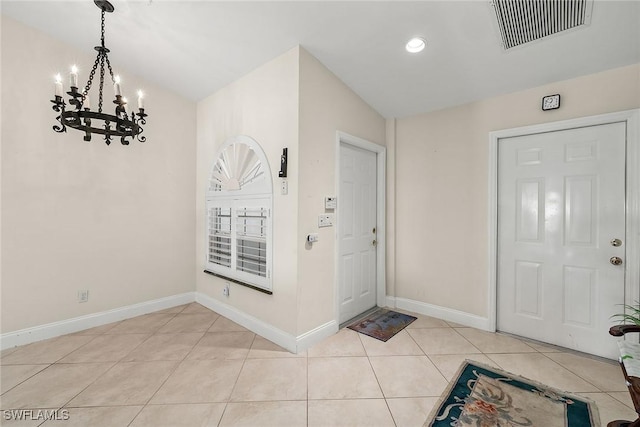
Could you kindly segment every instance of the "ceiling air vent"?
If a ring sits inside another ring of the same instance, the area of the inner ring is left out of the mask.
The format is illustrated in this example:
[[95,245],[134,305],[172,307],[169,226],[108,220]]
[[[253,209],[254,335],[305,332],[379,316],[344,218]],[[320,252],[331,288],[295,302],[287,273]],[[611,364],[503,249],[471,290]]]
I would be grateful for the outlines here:
[[492,0],[491,3],[494,9],[500,34],[504,48],[508,49],[564,31],[584,25],[589,23],[591,12],[592,0]]

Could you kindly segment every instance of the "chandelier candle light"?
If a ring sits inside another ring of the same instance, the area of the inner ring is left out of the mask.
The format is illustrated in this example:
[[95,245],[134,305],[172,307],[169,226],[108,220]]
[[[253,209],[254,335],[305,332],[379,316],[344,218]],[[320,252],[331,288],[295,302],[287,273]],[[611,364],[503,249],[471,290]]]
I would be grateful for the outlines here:
[[[147,139],[141,135],[143,131],[142,125],[146,125],[143,96],[143,92],[138,91],[138,112],[127,113],[127,100],[122,95],[119,76],[114,75],[108,56],[109,50],[105,46],[105,12],[113,13],[114,7],[108,0],[94,0],[95,5],[101,9],[101,45],[94,47],[98,54],[84,89],[80,92],[78,86],[78,69],[75,65],[71,67],[70,79],[70,90],[66,94],[70,96],[68,103],[71,108],[67,111],[67,105],[63,99],[64,90],[60,74],[55,75],[55,98],[50,101],[54,104],[52,109],[61,115],[55,118],[60,124],[53,125],[53,130],[59,133],[66,132],[66,128],[70,127],[85,132],[84,141],[90,141],[92,133],[104,135],[105,144],[109,145],[113,136],[120,137],[122,145],[129,145],[130,141],[126,138],[135,138],[142,143]],[[112,103],[116,104],[114,115],[102,112],[103,98],[103,91],[105,76],[105,62],[112,80],[115,97]],[[98,107],[97,111],[91,111],[89,93],[96,72],[99,66],[99,86]]]

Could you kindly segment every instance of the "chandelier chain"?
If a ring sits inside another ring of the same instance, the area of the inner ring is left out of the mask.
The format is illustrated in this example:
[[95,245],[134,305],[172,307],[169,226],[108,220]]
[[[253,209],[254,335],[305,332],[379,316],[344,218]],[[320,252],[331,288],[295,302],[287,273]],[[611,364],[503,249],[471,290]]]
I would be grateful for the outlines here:
[[101,17],[101,45],[103,49],[101,52],[105,59],[107,64],[112,81],[115,83],[115,80],[114,73],[109,60],[105,44],[105,12],[106,11],[102,10]]
[[105,74],[104,70],[104,66],[105,56],[101,54],[100,69],[100,78],[99,95],[99,99],[98,112],[102,112],[103,97],[104,75]]
[[102,10],[101,17],[101,45],[104,49],[105,45],[105,12],[106,11]]
[[114,73],[109,60],[108,56],[105,54],[106,63],[111,77],[113,83],[114,82],[115,84],[115,78]]
[[87,96],[88,93],[91,88],[94,76],[100,60],[100,53],[98,53],[98,54],[95,61],[91,71],[89,77],[88,81],[83,91],[83,98]]

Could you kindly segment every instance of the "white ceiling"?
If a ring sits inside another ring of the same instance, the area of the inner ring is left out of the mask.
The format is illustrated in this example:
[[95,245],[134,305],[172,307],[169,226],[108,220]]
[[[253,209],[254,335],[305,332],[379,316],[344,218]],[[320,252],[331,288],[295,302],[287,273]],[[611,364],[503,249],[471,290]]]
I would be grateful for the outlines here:
[[[635,63],[640,63],[640,1],[594,1],[590,25],[504,52],[500,46],[489,0],[465,1],[257,1],[224,1],[111,0],[117,10],[106,17],[106,44],[111,50],[110,59],[115,70],[126,69],[196,101],[202,99],[254,69],[299,44],[315,56],[384,117],[404,117]],[[99,44],[100,10],[90,1],[13,1],[1,0],[1,13],[34,27],[89,53]],[[428,40],[427,49],[420,54],[408,54],[404,49],[405,42],[414,35],[421,35]]]

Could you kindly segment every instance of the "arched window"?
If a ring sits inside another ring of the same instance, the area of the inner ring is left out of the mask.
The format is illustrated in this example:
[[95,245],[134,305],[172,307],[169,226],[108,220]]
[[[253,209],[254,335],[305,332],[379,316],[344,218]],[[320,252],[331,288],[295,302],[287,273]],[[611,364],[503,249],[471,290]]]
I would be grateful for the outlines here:
[[231,279],[241,284],[249,285],[271,293],[272,227],[272,185],[270,169],[265,155],[259,144],[248,136],[240,135],[228,139],[220,148],[210,174],[206,201],[207,211],[207,271]]

